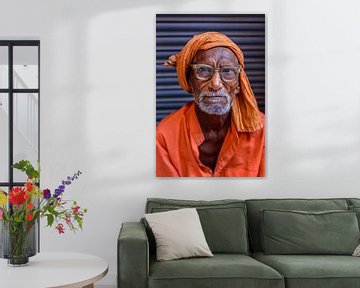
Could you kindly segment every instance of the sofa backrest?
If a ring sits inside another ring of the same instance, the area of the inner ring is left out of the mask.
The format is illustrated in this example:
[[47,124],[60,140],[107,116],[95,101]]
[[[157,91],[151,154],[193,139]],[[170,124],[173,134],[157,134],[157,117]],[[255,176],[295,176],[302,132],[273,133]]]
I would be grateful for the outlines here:
[[260,211],[264,209],[294,210],[303,211],[317,211],[340,210],[348,210],[348,203],[347,199],[343,198],[342,199],[338,198],[339,199],[258,199],[246,200],[246,204],[248,216],[247,218],[249,227],[250,248],[252,252],[262,251],[261,238],[261,231],[260,227],[261,223],[261,215]]
[[360,207],[360,199],[358,198],[348,198],[347,200],[349,207],[355,206],[356,207]]
[[[230,199],[224,200],[206,201],[182,200],[155,198],[147,198],[145,213],[151,213],[162,212],[184,208],[196,208],[199,216],[205,237],[210,249],[214,253],[228,253],[249,254],[249,249],[247,227],[247,217],[245,201],[241,200],[234,200]],[[154,239],[150,229],[147,226],[147,232],[149,237],[150,247],[154,250]]]

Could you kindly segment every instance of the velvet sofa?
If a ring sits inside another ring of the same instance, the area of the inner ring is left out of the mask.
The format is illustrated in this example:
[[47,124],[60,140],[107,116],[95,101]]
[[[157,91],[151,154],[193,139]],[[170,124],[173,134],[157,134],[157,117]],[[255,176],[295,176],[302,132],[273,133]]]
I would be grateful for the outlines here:
[[117,246],[118,260],[118,288],[160,288],[164,287],[179,288],[209,288],[213,287],[234,288],[268,288],[322,288],[351,288],[360,287],[360,257],[351,256],[359,241],[359,229],[357,217],[360,212],[360,199],[269,199],[201,201],[162,199],[147,199],[145,213],[152,213],[192,207],[197,209],[205,238],[215,257],[191,258],[167,261],[156,261],[156,243],[151,230],[143,219],[139,222],[123,223],[119,234]]

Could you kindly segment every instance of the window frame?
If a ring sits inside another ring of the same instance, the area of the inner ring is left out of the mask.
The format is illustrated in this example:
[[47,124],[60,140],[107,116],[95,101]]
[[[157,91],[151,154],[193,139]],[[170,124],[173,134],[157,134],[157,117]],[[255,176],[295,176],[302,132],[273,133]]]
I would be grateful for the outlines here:
[[[4,182],[0,182],[0,187],[7,187],[9,192],[13,186],[20,186],[24,185],[24,182],[20,182],[14,181],[14,168],[11,167],[14,163],[14,98],[14,94],[19,93],[36,93],[38,96],[38,112],[37,110],[38,125],[37,130],[38,128],[38,151],[37,160],[40,161],[40,40],[0,40],[0,47],[8,47],[8,88],[0,88],[0,93],[6,93],[8,98],[8,121],[9,119],[8,128],[8,180]],[[14,88],[14,80],[13,76],[14,68],[14,57],[13,53],[14,47],[18,47],[20,46],[37,47],[38,51],[38,63],[37,61],[38,69],[38,82],[37,88],[33,88],[17,89]]]
[[[8,162],[8,175],[7,182],[0,182],[0,187],[7,187],[9,192],[13,186],[23,186],[26,182],[14,182],[14,168],[11,167],[14,163],[14,98],[14,94],[19,93],[36,93],[38,96],[38,107],[37,116],[38,122],[37,149],[38,147],[37,159],[40,163],[40,40],[0,40],[0,47],[8,47],[8,88],[0,88],[0,93],[4,93],[7,94],[8,102]],[[37,88],[19,89],[14,89],[14,81],[13,77],[14,73],[14,64],[13,53],[14,47],[19,47],[22,46],[37,47],[38,51],[38,59],[37,63],[38,67],[38,79]],[[37,231],[37,249],[40,253],[40,228]],[[39,226],[40,220],[38,217],[37,223]]]

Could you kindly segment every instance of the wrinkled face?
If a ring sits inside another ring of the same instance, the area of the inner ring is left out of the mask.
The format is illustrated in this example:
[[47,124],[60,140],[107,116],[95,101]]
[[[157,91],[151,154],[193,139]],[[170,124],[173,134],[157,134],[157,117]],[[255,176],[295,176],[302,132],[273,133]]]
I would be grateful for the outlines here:
[[[196,103],[200,109],[202,111],[208,114],[217,115],[224,115],[230,111],[232,102],[240,90],[238,73],[235,78],[231,73],[235,73],[233,68],[239,68],[239,63],[237,58],[233,52],[229,49],[224,47],[216,47],[205,51],[199,51],[195,56],[192,62],[192,70],[189,77],[189,84]],[[212,66],[216,71],[211,72]],[[204,74],[207,77],[203,77]]]

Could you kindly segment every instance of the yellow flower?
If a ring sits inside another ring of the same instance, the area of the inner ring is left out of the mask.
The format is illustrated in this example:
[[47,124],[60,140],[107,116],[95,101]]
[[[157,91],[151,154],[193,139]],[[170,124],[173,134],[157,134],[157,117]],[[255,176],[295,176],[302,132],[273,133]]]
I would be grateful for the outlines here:
[[0,189],[0,206],[3,206],[7,204],[7,197],[5,193],[3,192],[1,188]]

